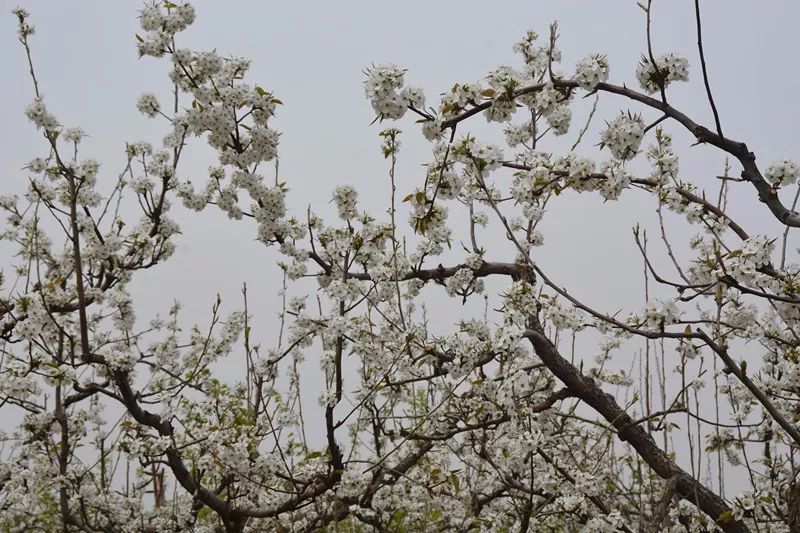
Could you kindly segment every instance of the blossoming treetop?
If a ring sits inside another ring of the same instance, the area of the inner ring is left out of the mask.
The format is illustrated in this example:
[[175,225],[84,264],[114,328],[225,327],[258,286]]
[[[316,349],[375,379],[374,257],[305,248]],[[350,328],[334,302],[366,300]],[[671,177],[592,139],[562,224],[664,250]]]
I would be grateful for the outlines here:
[[[29,187],[23,198],[1,197],[7,221],[1,236],[18,249],[12,279],[0,285],[0,405],[5,416],[22,420],[8,430],[0,468],[0,522],[4,530],[123,531],[379,531],[454,530],[539,531],[799,531],[798,459],[800,271],[787,248],[800,217],[784,190],[795,186],[800,168],[788,159],[763,168],[744,142],[725,136],[706,73],[699,2],[695,3],[701,79],[715,119],[711,127],[695,122],[668,99],[671,84],[689,81],[689,61],[673,53],[656,54],[649,42],[650,4],[641,4],[648,26],[648,43],[635,74],[642,91],[613,83],[609,57],[590,53],[564,75],[556,25],[543,40],[531,30],[514,47],[520,67],[499,66],[480,83],[456,83],[431,105],[421,89],[406,85],[407,71],[392,64],[368,68],[364,89],[379,121],[400,124],[415,116],[432,148],[431,160],[410,195],[395,185],[401,133],[395,126],[380,131],[391,189],[388,214],[372,215],[359,205],[356,188],[339,184],[332,193],[339,220],[286,210],[288,187],[270,167],[277,159],[279,136],[273,125],[280,100],[265,88],[245,81],[250,60],[180,47],[180,35],[196,18],[191,4],[147,4],[140,13],[139,54],[168,61],[175,99],[166,107],[151,93],[142,94],[137,109],[168,128],[160,145],[131,141],[116,178],[78,151],[84,131],[62,125],[39,93],[28,12],[15,10],[35,97],[25,113],[42,135],[42,149],[25,167]],[[255,232],[261,244],[279,249],[284,280],[303,289],[303,277],[319,283],[304,296],[279,299],[281,335],[260,349],[245,290],[241,309],[226,313],[217,300],[208,324],[185,331],[177,304],[166,317],[138,319],[127,286],[134,275],[171,259],[180,228],[169,216],[176,199],[195,212],[214,205]],[[633,229],[648,280],[667,294],[627,313],[607,312],[587,294],[573,294],[536,263],[532,249],[545,241],[539,223],[570,191],[597,194],[609,202],[631,193],[650,200],[659,216],[666,268],[654,259],[643,228]],[[669,131],[685,129],[702,145],[731,159],[739,176],[685,178]],[[599,140],[602,160],[580,154],[596,107],[579,128],[572,124],[575,99],[617,96],[626,108],[608,119]],[[434,336],[424,311],[424,300],[445,293],[457,303],[483,295],[498,308],[480,318],[454,315],[451,332]],[[180,174],[189,137],[203,137],[219,159],[201,185]],[[753,235],[727,210],[727,197],[747,193],[758,217],[770,212],[779,230],[775,235]],[[303,405],[304,379],[297,366],[305,358],[321,363],[319,409]],[[495,146],[464,132],[465,124],[481,118],[503,125],[507,146]],[[680,214],[699,231],[690,242],[672,242],[663,228],[667,210]],[[571,152],[547,152],[552,136],[575,135]],[[218,368],[241,362],[244,379],[220,379]],[[578,337],[597,343],[592,354],[574,353]],[[724,472],[740,472],[748,484],[725,483]],[[399,222],[400,203],[411,209],[408,230]],[[449,221],[457,210],[468,214],[464,228]],[[650,166],[644,174],[631,170],[634,159]]]

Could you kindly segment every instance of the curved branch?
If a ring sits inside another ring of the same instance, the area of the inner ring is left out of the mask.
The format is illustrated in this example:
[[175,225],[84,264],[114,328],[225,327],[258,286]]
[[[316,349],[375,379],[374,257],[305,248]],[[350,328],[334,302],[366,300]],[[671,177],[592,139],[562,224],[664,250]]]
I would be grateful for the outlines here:
[[[595,90],[616,94],[638,102],[658,111],[682,124],[701,143],[711,144],[736,158],[744,168],[741,175],[744,180],[750,182],[755,188],[761,201],[766,204],[777,220],[790,227],[800,227],[800,213],[786,207],[780,200],[776,189],[766,181],[755,162],[756,156],[745,143],[726,138],[697,123],[681,111],[660,100],[635,91],[627,87],[601,82],[596,86]],[[488,100],[456,116],[442,122],[442,129],[452,128],[462,121],[489,108],[494,104],[493,100]],[[555,79],[552,83],[556,88],[573,89],[580,87],[575,80],[563,79]],[[514,98],[543,89],[547,84],[537,83],[514,92]]]

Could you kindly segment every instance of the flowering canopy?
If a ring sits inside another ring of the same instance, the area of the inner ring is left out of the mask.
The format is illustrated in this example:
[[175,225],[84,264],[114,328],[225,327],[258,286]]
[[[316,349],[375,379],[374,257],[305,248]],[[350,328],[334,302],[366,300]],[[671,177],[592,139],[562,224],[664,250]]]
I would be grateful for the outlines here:
[[[635,75],[643,92],[612,83],[609,57],[592,52],[566,74],[555,70],[561,61],[555,24],[544,41],[531,30],[514,47],[520,66],[498,66],[481,83],[456,83],[435,103],[406,82],[407,70],[387,63],[366,69],[365,92],[378,120],[403,124],[413,114],[431,145],[431,158],[415,189],[401,199],[395,183],[401,132],[393,126],[380,132],[392,191],[388,216],[364,211],[353,186],[339,185],[331,192],[339,220],[325,221],[312,211],[293,215],[286,208],[287,185],[266,175],[280,145],[274,117],[281,101],[266,89],[246,81],[250,60],[179,47],[180,35],[196,18],[191,4],[149,3],[140,12],[139,54],[168,61],[176,101],[168,108],[149,92],[138,98],[137,109],[168,127],[162,143],[128,142],[123,170],[107,195],[97,185],[109,179],[96,161],[78,155],[84,130],[62,126],[39,92],[30,45],[34,31],[27,12],[17,8],[20,41],[29,59],[34,96],[25,113],[45,142],[25,168],[29,186],[25,196],[0,198],[7,220],[1,237],[18,248],[14,279],[0,284],[0,408],[22,421],[8,430],[0,466],[0,525],[4,530],[127,531],[414,531],[418,530],[565,531],[798,531],[800,527],[798,467],[800,395],[800,269],[787,250],[790,228],[800,226],[800,215],[786,205],[780,188],[795,185],[800,170],[793,160],[777,161],[763,171],[745,144],[724,136],[701,56],[703,80],[715,118],[714,130],[700,125],[667,102],[668,87],[689,80],[689,60],[670,52],[656,57],[649,44]],[[279,249],[285,283],[317,282],[305,296],[280,298],[281,335],[261,351],[247,306],[227,314],[217,300],[208,327],[185,330],[177,304],[166,317],[137,317],[128,285],[134,275],[171,259],[180,230],[169,214],[176,200],[195,212],[214,206],[248,227],[262,244]],[[568,191],[595,193],[610,202],[632,193],[650,197],[662,224],[662,241],[673,272],[663,272],[651,258],[645,233],[637,225],[633,236],[645,262],[645,277],[666,291],[627,314],[603,312],[558,284],[535,261],[533,249],[545,242],[539,224]],[[681,173],[671,129],[686,129],[700,143],[722,152],[741,167],[740,177],[688,181]],[[585,95],[621,95],[631,107],[610,118],[600,136],[601,162],[578,151],[595,110],[581,129],[574,126],[572,103]],[[443,293],[464,302],[482,295],[498,307],[489,318],[458,317],[446,335],[431,332],[423,303]],[[726,210],[728,193],[741,190],[763,202],[781,228],[777,235],[752,235]],[[181,176],[181,163],[190,137],[202,137],[219,158],[202,186]],[[318,359],[325,380],[317,411],[302,408],[300,361]],[[461,124],[479,116],[502,125],[507,146],[496,146],[464,132]],[[675,212],[699,231],[689,243],[672,243],[663,229],[665,212]],[[549,138],[577,132],[572,152],[545,152]],[[223,380],[214,374],[219,365],[244,360],[244,379]],[[724,471],[746,471],[750,484],[725,488]],[[480,227],[501,227],[507,243],[481,239]],[[638,371],[617,359],[638,342]],[[596,341],[595,354],[574,353],[578,337]],[[409,205],[409,231],[398,221],[398,202]],[[122,215],[122,203],[139,209],[138,221]],[[465,228],[450,222],[450,214],[467,212]],[[308,427],[323,427],[321,443],[308,437]],[[649,172],[635,172],[633,160],[647,162]],[[715,400],[714,412],[700,407],[703,397]]]

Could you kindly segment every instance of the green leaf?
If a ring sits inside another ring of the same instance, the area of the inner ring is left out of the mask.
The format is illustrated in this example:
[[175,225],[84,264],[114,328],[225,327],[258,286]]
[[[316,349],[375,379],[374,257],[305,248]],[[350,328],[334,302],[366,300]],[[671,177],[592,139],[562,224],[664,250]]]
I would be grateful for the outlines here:
[[731,523],[733,520],[733,512],[731,511],[726,511],[722,513],[721,513],[717,519],[716,522],[720,525],[725,525]]
[[460,479],[456,474],[452,474],[450,479],[455,491],[456,495],[460,495]]

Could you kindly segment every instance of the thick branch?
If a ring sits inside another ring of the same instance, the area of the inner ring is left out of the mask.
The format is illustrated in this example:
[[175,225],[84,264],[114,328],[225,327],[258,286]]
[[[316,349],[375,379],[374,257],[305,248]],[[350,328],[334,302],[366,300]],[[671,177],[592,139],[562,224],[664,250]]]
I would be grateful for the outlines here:
[[[217,513],[230,531],[237,531],[237,525],[243,523],[239,514],[235,512],[229,504],[194,479],[184,463],[180,453],[174,446],[170,446],[165,453],[170,467],[177,480],[184,489]],[[128,375],[123,372],[115,372],[113,378],[118,388],[124,404],[131,415],[138,423],[153,428],[162,436],[171,437],[173,433],[173,429],[170,423],[157,415],[143,409],[138,401],[137,394],[132,390]]]
[[[732,511],[722,498],[695,479],[677,465],[653,440],[640,426],[632,424],[633,420],[619,405],[614,397],[606,392],[593,380],[585,376],[573,365],[561,356],[557,349],[540,330],[534,316],[531,324],[532,328],[527,330],[525,335],[530,341],[537,354],[550,371],[579,398],[594,409],[616,428],[620,439],[629,443],[649,466],[663,479],[675,478],[679,496],[697,505],[699,509],[716,521],[722,514]],[[741,520],[735,520],[720,526],[727,532],[745,532],[750,530]]]

